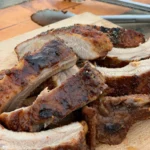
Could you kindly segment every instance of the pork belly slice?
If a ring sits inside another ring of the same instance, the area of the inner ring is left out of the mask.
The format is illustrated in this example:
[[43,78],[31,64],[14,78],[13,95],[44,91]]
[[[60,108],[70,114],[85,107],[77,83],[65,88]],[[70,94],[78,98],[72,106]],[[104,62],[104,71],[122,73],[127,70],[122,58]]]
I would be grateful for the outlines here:
[[150,95],[141,95],[135,94],[137,95],[132,95],[117,97],[109,97],[111,96],[100,98],[100,100],[92,102],[88,108],[87,106],[83,109],[83,113],[91,131],[90,130],[89,139],[91,145],[95,145],[99,143],[103,143],[112,145],[119,144],[124,140],[128,132],[128,131],[133,124],[139,121],[149,119],[150,117]]
[[135,62],[128,63],[130,64],[122,68],[114,68],[116,69],[101,67],[96,67],[103,75],[105,77],[106,81],[106,84],[110,87],[108,95],[111,96],[120,96],[132,94],[150,94],[150,59],[148,59],[144,60]]
[[33,90],[44,81],[49,78],[53,75],[74,65],[75,64],[77,59],[75,54],[71,51],[71,49],[66,46],[62,40],[56,39],[47,43],[36,53],[28,55],[21,59],[15,67],[5,72],[6,75],[0,80],[0,112],[9,111],[14,110],[22,101],[23,100],[28,97]]
[[0,149],[6,150],[10,149],[17,150],[27,150],[31,149],[46,150],[71,150],[88,150],[88,148],[86,144],[85,136],[87,132],[87,124],[84,122],[78,123],[80,122],[76,122],[71,124],[57,128],[45,131],[38,132],[36,133],[18,132],[14,132],[6,129],[0,125]]
[[110,68],[123,67],[133,61],[137,61],[146,59],[150,58],[150,38],[148,41],[140,45],[138,46],[140,47],[132,48],[114,48],[109,52],[108,53],[105,59],[99,59],[99,58],[93,62],[96,62],[97,65]]
[[6,113],[2,113],[0,116],[0,122],[9,129],[16,131],[28,131],[32,132],[39,131],[44,128],[53,123],[54,124],[58,123],[60,121],[68,115],[74,111],[95,100],[100,96],[107,87],[104,80],[103,76],[93,67],[89,64],[86,64],[77,74],[71,77],[58,87],[50,91],[49,90],[48,88],[45,88],[40,94],[32,105],[28,107],[17,109],[14,111]]
[[[49,39],[49,37],[56,36],[64,40],[66,45],[72,48],[74,52],[78,55],[79,58],[88,60],[92,60],[97,58],[106,56],[107,52],[111,50],[112,48],[112,44],[109,38],[107,35],[93,28],[90,29],[90,31],[87,27],[89,26],[82,26],[77,30],[76,28],[78,27],[74,26],[72,26],[70,27],[57,29],[53,31],[48,31],[39,35],[20,44],[15,48],[15,50],[17,54],[19,59],[21,59],[26,53],[35,51],[38,46],[38,49],[41,45],[41,43],[47,42]],[[67,30],[71,28],[75,28],[76,30]]]
[[145,42],[145,39],[143,34],[135,31],[134,30],[119,28],[107,28],[102,26],[98,27],[100,26],[93,26],[97,29],[102,32],[106,33],[110,38],[112,42],[114,47],[127,48],[136,47],[140,45],[140,44]]

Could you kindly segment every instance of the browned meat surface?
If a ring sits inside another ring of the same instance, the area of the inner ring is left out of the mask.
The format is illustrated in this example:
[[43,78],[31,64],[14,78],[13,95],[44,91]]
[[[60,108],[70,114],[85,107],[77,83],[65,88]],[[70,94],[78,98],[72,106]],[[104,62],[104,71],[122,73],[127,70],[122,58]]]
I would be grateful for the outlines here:
[[[119,144],[124,140],[126,136],[128,131],[133,124],[139,121],[147,119],[150,117],[150,108],[149,110],[150,102],[150,96],[148,95],[127,95],[129,96],[115,97],[104,97],[99,100],[92,102],[89,107],[85,107],[83,111],[83,113],[91,131],[89,140],[90,139],[92,144],[104,143],[112,145],[113,144]],[[93,115],[91,118],[90,114],[90,110],[92,112],[93,110]]]
[[30,93],[39,85],[44,81],[49,78],[53,75],[72,66],[76,63],[76,57],[74,53],[64,44],[62,40],[58,39],[57,39],[50,41],[44,45],[43,46],[42,48],[35,53],[27,55],[22,59],[21,59],[15,67],[9,70],[5,71],[5,76],[0,81],[0,112],[12,110],[16,108],[21,102],[22,104],[22,100],[29,96]]
[[86,64],[84,68],[83,68],[75,75],[68,79],[60,86],[50,91],[49,90],[48,88],[44,89],[37,98],[35,102],[30,106],[25,108],[21,108],[11,112],[7,113],[3,113],[0,115],[0,119],[1,123],[9,129],[16,131],[38,131],[52,123],[56,123],[60,121],[73,111],[78,109],[82,107],[88,103],[97,99],[103,92],[106,88],[107,87],[105,84],[103,76],[94,68],[92,67],[88,64]]
[[58,86],[62,84],[65,80],[73,75],[75,75],[79,70],[79,69],[75,64],[74,66],[61,72],[60,72],[48,79],[40,85],[32,92],[31,93],[29,97],[37,96],[39,93],[47,87],[48,87],[49,90],[51,90]]
[[[95,29],[101,32],[106,33],[111,40],[111,43],[112,41],[114,47],[128,48],[135,47],[139,46],[140,44],[145,42],[145,40],[144,35],[133,30],[118,28],[107,28],[102,26],[90,25],[75,24],[74,26],[67,27],[61,29],[63,30],[79,34],[83,34],[83,35],[91,37],[91,33],[93,37],[93,32],[90,32],[95,30]],[[82,32],[81,33],[81,29],[83,31],[87,30],[89,31],[88,36],[86,33]]]
[[0,149],[5,150],[27,150],[32,149],[37,150],[88,150],[85,137],[88,129],[87,128],[87,124],[84,122],[78,123],[80,122],[76,122],[71,124],[57,128],[45,131],[38,132],[36,133],[16,132],[11,131],[6,129],[0,125],[0,138],[1,136],[0,145]]
[[136,61],[138,62],[132,62],[128,65],[122,68],[112,68],[96,67],[103,75],[105,77],[106,81],[106,83],[109,87],[109,92],[111,92],[107,95],[112,96],[120,96],[132,94],[150,94],[150,59],[146,59],[148,60]]
[[144,35],[133,30],[128,29],[116,28],[108,28],[101,26],[102,27],[94,26],[96,28],[102,32],[107,33],[107,34],[110,38],[114,46],[115,47],[128,48],[135,47],[139,46],[140,43],[144,43],[145,41]]
[[40,48],[42,44],[46,42],[51,38],[56,37],[56,36],[64,40],[66,45],[69,47],[71,47],[73,51],[77,54],[79,58],[88,60],[92,60],[101,57],[105,57],[109,50],[110,51],[112,48],[112,44],[109,38],[107,35],[93,28],[89,29],[89,27],[87,26],[79,26],[79,29],[77,25],[69,27],[57,29],[53,31],[48,31],[37,36],[22,43],[17,46],[15,50],[17,54],[19,59],[23,57],[24,57],[25,54],[34,52],[37,49],[35,48]]
[[150,38],[149,40],[142,44],[138,47],[132,48],[114,48],[109,52],[108,53],[105,59],[101,59],[99,58],[93,61],[95,63],[100,66],[111,68],[123,67],[133,61],[138,61],[150,58]]

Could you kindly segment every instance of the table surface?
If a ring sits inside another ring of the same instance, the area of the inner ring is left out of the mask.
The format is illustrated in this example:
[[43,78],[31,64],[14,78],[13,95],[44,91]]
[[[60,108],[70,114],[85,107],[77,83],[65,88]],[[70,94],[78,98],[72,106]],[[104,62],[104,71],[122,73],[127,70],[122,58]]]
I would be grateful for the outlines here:
[[[113,5],[100,2],[98,2],[90,0],[86,0],[85,2],[81,3],[77,3],[67,2],[60,0],[32,0],[34,1],[27,2],[0,10],[0,41],[2,41],[24,33],[35,29],[40,28],[40,26],[35,23],[30,19],[31,15],[39,10],[48,9],[68,10],[76,14],[79,14],[85,12],[90,12],[97,15],[111,15],[122,14],[129,11],[131,9],[127,8]],[[136,0],[136,1],[144,3],[149,3],[149,0]]]

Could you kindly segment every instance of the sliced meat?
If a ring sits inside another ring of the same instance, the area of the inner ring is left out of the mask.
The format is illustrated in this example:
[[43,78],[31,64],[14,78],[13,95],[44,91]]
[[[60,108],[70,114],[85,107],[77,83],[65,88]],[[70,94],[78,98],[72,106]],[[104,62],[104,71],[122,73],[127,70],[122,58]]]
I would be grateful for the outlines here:
[[[91,129],[90,140],[92,144],[96,144],[92,141],[95,141],[97,145],[99,143],[104,143],[112,145],[116,144],[120,144],[125,138],[128,132],[128,131],[133,124],[139,121],[144,120],[150,118],[150,95],[127,95],[129,96],[115,97],[104,97],[97,101],[92,102],[89,107],[85,107],[83,111],[83,113],[88,124],[90,129]],[[91,110],[95,113],[92,117],[89,115]],[[91,122],[93,123],[91,126]]]
[[132,94],[150,94],[150,59],[146,59],[148,60],[144,60],[135,62],[128,63],[130,64],[122,68],[117,68],[113,69],[111,68],[97,67],[98,70],[102,73],[106,80],[106,84],[108,85],[110,89],[109,92],[111,92],[107,95],[112,96],[120,96]]
[[61,72],[60,72],[48,79],[44,82],[32,92],[31,91],[30,97],[37,96],[43,89],[44,91],[44,88],[48,87],[49,90],[51,90],[56,87],[62,84],[62,82],[63,82],[67,79],[73,75],[75,75],[79,70],[79,69],[75,64],[74,66]]
[[102,27],[94,26],[96,28],[100,31],[106,33],[107,33],[107,34],[110,38],[115,48],[116,47],[127,48],[136,47],[140,45],[140,44],[145,42],[145,39],[143,34],[135,31],[133,30],[128,29],[116,28],[108,28],[101,26]]
[[74,65],[75,64],[77,59],[75,54],[71,51],[71,49],[66,46],[63,41],[57,38],[57,39],[50,41],[47,43],[39,50],[35,53],[26,56],[18,62],[18,63],[15,67],[11,69],[6,71],[5,74],[6,74],[2,80],[0,80],[0,112],[14,110],[22,101],[23,100],[30,95],[30,93],[44,81],[49,78],[53,75]]
[[[81,26],[78,30],[76,28],[79,26],[70,26],[72,27],[62,28],[52,31],[48,31],[39,35],[20,44],[15,48],[15,50],[20,60],[23,56],[29,52],[34,52],[37,48],[41,47],[41,43],[44,43],[48,41],[49,39],[49,37],[56,36],[64,40],[66,45],[72,48],[74,52],[78,55],[79,58],[88,60],[92,60],[97,58],[106,56],[107,52],[111,50],[112,48],[112,44],[109,38],[107,35],[93,28],[91,29],[88,28],[88,26]],[[76,30],[70,30],[71,28],[76,29]]]
[[35,102],[30,106],[29,107],[21,108],[11,112],[7,113],[3,113],[0,115],[0,119],[1,123],[9,129],[16,131],[32,131],[30,132],[38,131],[44,128],[53,123],[57,123],[67,116],[69,114],[74,111],[95,100],[101,95],[106,88],[105,82],[103,77],[96,69],[92,67],[88,64],[86,64],[84,68],[83,68],[75,75],[68,79],[60,86],[50,91],[49,90],[48,88],[44,89],[37,98]]
[[110,39],[113,44],[114,47],[129,48],[134,47],[138,47],[140,44],[145,42],[145,40],[144,35],[133,30],[124,29],[120,28],[107,28],[102,26],[90,25],[75,24],[74,26],[67,27],[62,30],[68,30],[66,31],[77,33],[79,34],[84,33],[80,31],[82,30],[84,31],[85,29],[90,31],[94,31],[94,29],[98,30],[99,31],[107,34],[107,35]]
[[96,62],[97,65],[110,68],[123,67],[133,61],[137,61],[146,59],[150,58],[150,38],[148,41],[140,45],[138,46],[140,47],[132,48],[114,48],[109,52],[108,53],[105,59],[98,59],[93,61]]
[[0,145],[0,149],[6,150],[10,149],[17,150],[22,150],[20,149],[27,150],[31,149],[46,150],[88,150],[88,148],[86,144],[85,136],[87,132],[87,126],[85,122],[79,123],[80,122],[76,122],[68,125],[53,129],[36,133],[16,132],[10,131],[6,129],[0,125],[0,138],[1,136]]
[[79,58],[88,60],[92,60],[96,58],[101,58],[105,57],[109,50],[110,51],[112,48],[112,44],[110,40],[107,36],[107,35],[87,25],[73,25],[75,26],[66,27],[58,29],[53,31],[53,34],[64,40],[67,46],[72,47],[73,49],[75,48],[74,52],[79,56]]

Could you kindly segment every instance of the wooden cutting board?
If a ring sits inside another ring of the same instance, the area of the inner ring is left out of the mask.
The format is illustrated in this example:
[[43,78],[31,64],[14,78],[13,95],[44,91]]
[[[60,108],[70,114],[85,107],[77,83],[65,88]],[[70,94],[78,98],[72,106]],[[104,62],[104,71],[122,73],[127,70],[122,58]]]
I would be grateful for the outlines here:
[[[92,24],[101,26],[102,25],[108,27],[116,27],[118,26],[97,16],[90,13],[85,13],[80,15],[58,22],[54,24],[49,25],[22,35],[12,38],[2,42],[0,42],[0,70],[7,69],[11,68],[12,67],[18,62],[17,59],[16,55],[14,51],[15,46],[20,43],[26,40],[35,36],[40,33],[49,29],[62,27],[72,25],[76,23],[87,24]],[[136,124],[131,128],[126,138],[121,144],[114,146],[107,145],[103,144],[99,145],[96,150],[150,150],[150,120],[146,120],[148,121],[143,121]]]

